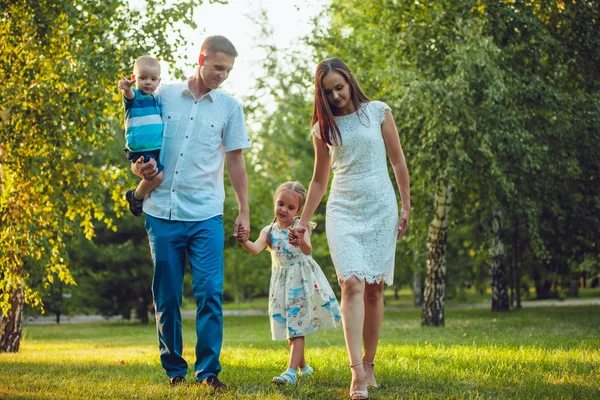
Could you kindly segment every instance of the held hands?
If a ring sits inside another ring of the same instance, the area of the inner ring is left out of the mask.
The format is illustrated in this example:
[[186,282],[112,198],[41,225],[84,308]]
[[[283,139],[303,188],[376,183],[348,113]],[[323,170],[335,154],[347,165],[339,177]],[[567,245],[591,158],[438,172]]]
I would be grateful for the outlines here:
[[239,243],[243,243],[248,241],[250,233],[250,227],[249,216],[243,214],[239,214],[235,221],[234,226],[234,231],[233,235]]
[[401,210],[398,229],[397,240],[399,240],[403,237],[406,232],[408,227],[408,223],[410,212],[410,210],[401,209]]
[[249,236],[249,232],[243,227],[239,227],[237,231],[237,236],[235,236],[236,240],[241,244],[245,243],[248,240]]
[[288,232],[288,240],[291,245],[298,247],[303,243],[304,235],[307,229],[307,227],[299,224],[294,227],[290,228]]

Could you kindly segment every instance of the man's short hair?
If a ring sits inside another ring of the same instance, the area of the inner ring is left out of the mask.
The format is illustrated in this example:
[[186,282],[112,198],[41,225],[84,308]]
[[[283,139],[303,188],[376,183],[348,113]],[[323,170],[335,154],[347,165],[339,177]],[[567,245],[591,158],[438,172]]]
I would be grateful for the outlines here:
[[158,67],[160,75],[160,64],[154,57],[150,56],[142,56],[140,57],[139,57],[135,60],[133,70],[136,75],[139,71],[140,67],[145,66],[154,67]]
[[233,57],[237,57],[238,53],[236,49],[229,39],[223,36],[219,35],[214,35],[206,38],[202,45],[200,50],[200,54],[206,54],[209,52],[221,52],[225,54]]

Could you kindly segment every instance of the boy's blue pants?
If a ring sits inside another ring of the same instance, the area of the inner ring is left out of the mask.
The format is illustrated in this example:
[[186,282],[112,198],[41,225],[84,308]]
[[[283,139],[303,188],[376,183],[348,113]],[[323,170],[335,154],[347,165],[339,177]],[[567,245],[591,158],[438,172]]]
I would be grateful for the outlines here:
[[224,236],[222,216],[217,216],[207,220],[198,222],[173,221],[161,219],[146,215],[146,225],[154,268],[154,275],[152,287],[156,317],[161,363],[169,377],[186,375],[188,366],[182,355],[183,344],[180,308],[182,301],[184,275],[187,255],[189,259],[192,276],[192,290],[197,304],[196,321],[196,360],[194,372],[198,381],[212,375],[217,376],[221,369],[219,359],[222,343],[223,322],[222,315],[222,290],[224,278],[223,264]]

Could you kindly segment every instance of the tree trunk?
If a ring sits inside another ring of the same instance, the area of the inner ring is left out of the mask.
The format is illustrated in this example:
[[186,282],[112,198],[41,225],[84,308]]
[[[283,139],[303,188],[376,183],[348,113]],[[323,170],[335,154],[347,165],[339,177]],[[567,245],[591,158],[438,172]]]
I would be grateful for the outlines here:
[[7,317],[2,317],[0,325],[0,352],[18,352],[19,349],[22,331],[22,321],[24,301],[22,286],[12,290],[11,290],[8,301],[11,307]]
[[143,297],[140,297],[136,311],[136,315],[137,319],[139,319],[141,323],[145,325],[149,324],[149,315],[148,311],[150,304],[150,298],[145,296],[141,296]]
[[444,315],[444,302],[446,270],[446,249],[448,229],[448,217],[451,206],[451,187],[449,184],[440,182],[435,199],[435,209],[434,216],[429,228],[428,237],[428,251],[427,272],[423,303],[422,320],[422,326],[444,326],[445,322]]
[[423,304],[424,291],[423,288],[424,284],[422,276],[422,271],[418,270],[419,271],[414,271],[413,276],[413,282],[414,304],[416,306],[422,306]]
[[506,279],[505,268],[504,247],[502,229],[502,213],[497,209],[492,216],[491,229],[491,236],[489,254],[490,252],[490,258],[492,281],[492,311],[509,311],[509,302]]
[[[519,235],[519,220],[516,216],[515,219],[514,233],[513,240],[513,264],[511,280],[515,289],[516,308],[519,309],[521,308],[521,285],[520,274],[518,265]],[[511,307],[513,304],[512,299],[511,301]]]

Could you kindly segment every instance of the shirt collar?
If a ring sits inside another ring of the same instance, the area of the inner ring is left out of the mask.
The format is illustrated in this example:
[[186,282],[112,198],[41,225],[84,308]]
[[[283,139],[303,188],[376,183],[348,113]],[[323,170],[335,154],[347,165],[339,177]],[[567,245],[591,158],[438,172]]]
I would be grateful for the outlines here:
[[[189,88],[189,82],[191,78],[191,76],[183,85],[182,95],[185,96],[191,97],[192,99],[196,100],[193,93]],[[210,101],[214,103],[215,100],[218,95],[218,90],[214,89],[213,89],[208,92],[200,97],[198,101],[205,97],[207,97]]]

